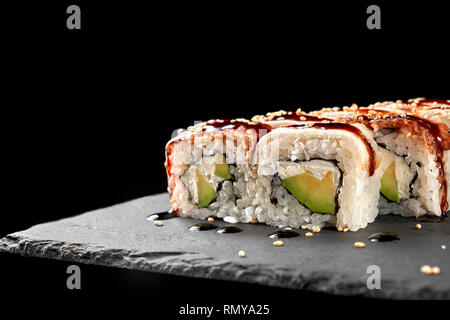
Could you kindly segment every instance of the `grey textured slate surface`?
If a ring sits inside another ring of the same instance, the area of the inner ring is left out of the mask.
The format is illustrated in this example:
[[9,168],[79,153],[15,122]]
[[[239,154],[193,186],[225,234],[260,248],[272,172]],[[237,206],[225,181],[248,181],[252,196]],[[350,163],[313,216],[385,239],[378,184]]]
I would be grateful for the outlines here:
[[[267,235],[277,229],[263,225],[238,224],[244,232],[233,234],[219,234],[214,231],[191,232],[187,230],[189,226],[199,221],[187,218],[177,218],[164,221],[164,227],[157,227],[145,219],[149,214],[169,208],[168,194],[159,194],[57,221],[37,225],[27,230],[14,233],[0,240],[0,250],[22,255],[125,268],[189,276],[257,283],[273,286],[301,289],[343,295],[360,295],[382,298],[450,298],[450,225],[448,220],[442,223],[422,223],[422,230],[416,230],[414,219],[391,216],[380,217],[365,230],[344,233],[333,230],[323,230],[310,239],[304,236],[305,231],[300,231],[301,237],[284,239],[284,247],[274,247]],[[367,269],[368,265],[378,265],[381,270],[381,290],[369,290],[366,284],[368,276]],[[366,239],[373,232],[396,232],[402,240],[382,243],[372,243]],[[441,274],[429,276],[420,273],[420,267],[425,264],[441,267]],[[365,241],[366,247],[360,250],[352,245],[356,241]],[[238,250],[245,250],[247,258],[238,258]],[[441,250],[442,243],[448,246],[447,250]],[[222,221],[217,221],[217,225],[227,225]]]

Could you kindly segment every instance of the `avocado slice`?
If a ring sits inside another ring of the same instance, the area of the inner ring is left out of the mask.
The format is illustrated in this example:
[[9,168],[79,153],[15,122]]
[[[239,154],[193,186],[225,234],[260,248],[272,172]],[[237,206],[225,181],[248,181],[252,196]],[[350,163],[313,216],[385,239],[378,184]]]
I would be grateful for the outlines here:
[[215,165],[214,173],[215,175],[224,179],[227,180],[232,178],[232,174],[231,176],[229,165],[226,162],[225,157],[226,156],[222,155],[218,157],[220,159],[219,160]]
[[294,197],[307,207],[313,212],[322,213],[335,214],[335,191],[333,177],[333,173],[330,171],[320,180],[306,172],[289,178],[283,179],[282,182],[285,188],[294,195]]
[[196,180],[198,196],[198,206],[201,207],[207,207],[213,200],[216,196],[216,192],[209,182],[206,179],[200,172],[197,168],[196,173]]
[[392,162],[392,163],[387,169],[384,173],[381,179],[381,187],[380,191],[387,199],[392,201],[399,202],[400,200],[395,170],[395,161]]

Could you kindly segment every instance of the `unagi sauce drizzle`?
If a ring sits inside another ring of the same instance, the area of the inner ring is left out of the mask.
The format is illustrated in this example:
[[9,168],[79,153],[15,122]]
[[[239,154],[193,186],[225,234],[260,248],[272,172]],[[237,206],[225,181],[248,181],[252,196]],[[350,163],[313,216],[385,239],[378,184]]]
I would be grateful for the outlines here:
[[[235,130],[241,128],[248,130],[255,130],[257,135],[257,139],[259,139],[264,135],[274,129],[269,125],[262,123],[249,123],[227,119],[216,119],[207,121],[204,126],[201,127],[202,132],[218,132],[228,130]],[[169,178],[171,176],[171,172],[172,164],[170,158],[173,148],[174,143],[178,141],[186,139],[192,136],[192,134],[188,135],[180,135],[175,137],[168,142],[166,146],[166,171]]]
[[[384,110],[368,109],[356,109],[356,113],[363,116],[363,122],[381,122],[379,123],[400,121],[400,123],[404,123],[404,119],[410,120],[416,123],[422,128],[428,131],[435,141],[436,155],[436,162],[441,182],[441,211],[445,213],[448,209],[447,196],[447,184],[442,164],[443,154],[443,144],[446,143],[446,138],[442,136],[442,132],[439,125],[425,119],[411,115],[401,116],[392,114]],[[202,127],[202,131],[210,132],[236,129],[240,127],[256,130],[259,140],[261,131],[265,133],[269,132],[273,129],[270,125],[262,123],[251,124],[227,119],[218,119],[209,121]],[[364,143],[368,151],[370,159],[369,162],[369,173],[371,177],[375,170],[375,153],[372,147],[360,130],[350,124],[340,123],[327,123],[322,122],[314,123],[311,127],[322,129],[336,129],[349,131],[358,136]],[[274,118],[274,120],[314,121],[322,121],[330,119],[307,115],[288,114],[286,115]],[[169,177],[171,167],[170,156],[174,142],[181,138],[177,137],[168,142],[166,149],[166,169]],[[366,116],[374,112],[379,115],[383,115],[382,119],[371,118]],[[302,126],[295,125],[287,127],[309,128],[307,126]],[[349,119],[349,121],[354,121],[354,119]]]
[[[448,149],[447,142],[448,144],[447,137],[443,137],[443,132],[438,124],[423,118],[412,115],[394,115],[390,114],[389,116],[378,119],[365,119],[371,123],[380,123],[382,124],[387,123],[390,125],[395,125],[395,123],[404,124],[406,119],[415,123],[419,126],[426,132],[428,132],[433,139],[434,143],[432,145],[436,154],[436,166],[439,171],[439,177],[441,185],[440,189],[441,195],[441,203],[440,208],[442,212],[446,212],[448,210],[447,195],[447,183],[445,173],[444,174],[443,157],[444,151]],[[426,145],[430,148],[429,144]],[[377,111],[376,109],[371,111]],[[395,127],[401,127],[400,125]]]
[[400,238],[397,234],[386,232],[382,232],[380,233],[375,233],[369,236],[368,239],[372,242],[385,242],[397,240],[400,240]]
[[254,122],[250,123],[227,119],[216,119],[207,121],[205,125],[202,127],[202,131],[211,132],[216,131],[235,130],[241,127],[252,130],[257,130],[258,138],[260,138],[259,134],[263,134],[272,131],[272,126],[262,123],[256,123]]
[[446,212],[449,207],[447,201],[447,183],[443,167],[443,155],[444,151],[449,149],[447,136],[443,136],[443,132],[438,124],[423,118],[408,114],[403,115],[393,114],[390,112],[385,110],[371,109],[357,109],[352,111],[357,115],[357,119],[346,119],[351,123],[356,121],[371,125],[378,123],[383,125],[384,124],[396,128],[406,126],[406,120],[416,123],[424,132],[428,132],[434,141],[433,146],[436,153],[436,166],[439,172],[441,199],[441,211]]

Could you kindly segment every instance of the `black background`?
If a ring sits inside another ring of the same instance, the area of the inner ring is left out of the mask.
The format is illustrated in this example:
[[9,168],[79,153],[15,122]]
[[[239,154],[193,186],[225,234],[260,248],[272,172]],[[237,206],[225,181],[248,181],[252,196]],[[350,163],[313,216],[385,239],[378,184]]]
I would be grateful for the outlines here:
[[[4,198],[0,236],[46,221],[57,219],[166,190],[164,164],[164,147],[173,130],[190,125],[195,121],[216,118],[248,117],[274,110],[350,105],[423,96],[431,98],[449,98],[449,52],[445,45],[449,37],[448,11],[437,2],[339,2],[261,3],[223,2],[143,3],[124,1],[79,1],[73,0],[8,4],[2,7],[2,146]],[[194,281],[184,278],[144,274],[105,268],[83,266],[83,289],[78,292],[68,291],[65,286],[67,264],[1,254],[2,291],[14,293],[16,299],[36,297],[44,304],[50,300],[52,308],[63,308],[101,303],[100,312],[119,309],[148,308],[149,315],[162,310],[170,317],[176,313],[176,305],[190,302],[223,304],[232,290],[233,303],[271,303],[275,315],[291,315],[286,302],[304,299],[311,303],[320,299],[340,303],[342,298],[212,281]],[[379,4],[382,15],[382,30],[366,29],[366,9],[369,4]],[[66,7],[77,3],[81,8],[82,30],[66,29]],[[194,299],[193,291],[200,295]]]

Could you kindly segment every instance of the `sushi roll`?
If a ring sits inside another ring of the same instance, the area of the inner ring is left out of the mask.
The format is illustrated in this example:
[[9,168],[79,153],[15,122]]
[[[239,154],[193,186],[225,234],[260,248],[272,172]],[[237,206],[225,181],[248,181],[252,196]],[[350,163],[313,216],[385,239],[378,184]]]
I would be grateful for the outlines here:
[[262,122],[275,128],[258,142],[257,148],[258,166],[258,185],[264,186],[266,196],[258,198],[257,221],[281,227],[287,226],[296,227],[303,225],[310,229],[316,226],[334,226],[340,230],[345,229],[355,231],[374,221],[378,212],[380,181],[381,172],[377,166],[380,161],[377,156],[378,147],[372,136],[372,132],[362,124],[334,123],[311,117],[303,117],[304,121],[293,123],[295,116],[290,118],[282,110],[280,115],[273,118],[273,113],[266,117],[256,116],[251,120]]
[[181,131],[178,135],[169,141],[166,146],[166,168],[168,179],[168,189],[172,206],[172,210],[180,216],[187,216],[197,218],[205,218],[211,216],[223,217],[228,216],[235,217],[239,222],[243,211],[251,204],[257,189],[254,185],[256,175],[250,165],[250,160],[260,136],[264,135],[270,128],[260,124],[256,124],[244,119],[230,120],[217,119],[205,122]]
[[311,113],[311,115],[328,118],[362,122],[374,132],[374,137],[380,148],[381,161],[380,165],[384,172],[381,178],[381,183],[380,214],[392,213],[407,216],[420,216],[425,214],[440,216],[446,213],[450,199],[447,190],[447,182],[450,178],[450,170],[448,160],[449,149],[448,130],[446,125],[433,122],[413,114],[392,112],[387,108],[383,109],[363,108],[352,106],[339,111],[330,109],[325,109]]

